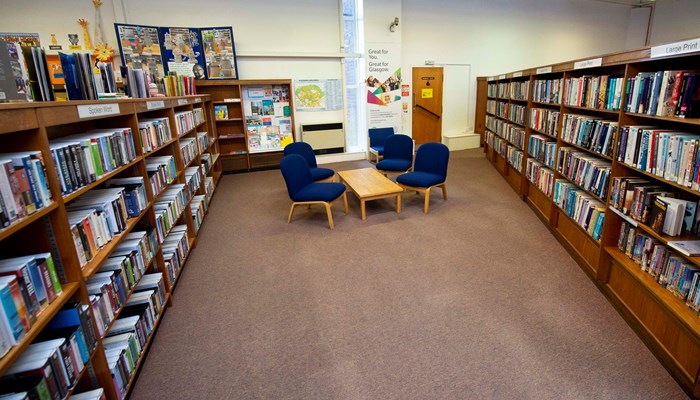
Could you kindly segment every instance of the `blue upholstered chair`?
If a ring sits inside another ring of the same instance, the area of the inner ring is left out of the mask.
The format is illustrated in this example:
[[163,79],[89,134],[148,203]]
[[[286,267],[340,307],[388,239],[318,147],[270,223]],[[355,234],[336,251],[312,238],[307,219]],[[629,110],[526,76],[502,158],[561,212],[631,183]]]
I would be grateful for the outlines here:
[[372,161],[372,155],[374,155],[376,161],[378,162],[380,157],[384,155],[384,144],[386,139],[390,136],[394,134],[394,130],[390,127],[391,128],[372,128],[368,130],[369,134],[369,161]]
[[311,146],[305,142],[295,142],[287,145],[284,149],[284,155],[297,154],[302,156],[308,164],[314,181],[321,181],[328,180],[332,181],[335,174],[333,170],[326,168],[321,168],[317,166],[315,155]]
[[384,145],[384,155],[382,160],[377,163],[376,169],[385,175],[388,173],[402,173],[408,171],[411,167],[413,163],[413,141],[411,137],[401,134],[394,134],[387,138]]
[[301,156],[297,154],[291,154],[282,158],[280,165],[281,171],[285,180],[289,196],[293,202],[290,209],[288,219],[290,224],[295,206],[302,205],[323,204],[326,208],[330,229],[334,228],[333,220],[331,210],[331,206],[334,201],[342,197],[344,202],[345,210],[346,215],[348,212],[348,207],[346,193],[346,188],[344,184],[335,182],[314,182],[307,161]]
[[431,142],[421,145],[417,151],[413,171],[398,176],[396,180],[399,185],[408,190],[412,190],[425,193],[424,213],[428,213],[430,193],[431,188],[436,187],[441,187],[444,199],[447,200],[447,194],[445,184],[449,155],[449,151],[448,147],[440,143]]

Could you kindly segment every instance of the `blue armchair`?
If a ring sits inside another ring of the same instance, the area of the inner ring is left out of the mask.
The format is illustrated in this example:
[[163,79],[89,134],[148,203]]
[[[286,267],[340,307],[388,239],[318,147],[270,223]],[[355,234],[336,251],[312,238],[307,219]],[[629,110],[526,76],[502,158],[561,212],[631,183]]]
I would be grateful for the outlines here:
[[305,142],[295,142],[287,145],[284,149],[284,155],[297,154],[302,156],[306,161],[310,168],[312,176],[314,181],[321,181],[328,180],[332,181],[335,174],[333,170],[326,168],[321,168],[317,166],[315,155],[311,146]]
[[307,161],[301,156],[297,154],[291,154],[282,158],[280,165],[281,171],[285,180],[289,196],[292,202],[288,217],[288,223],[291,222],[292,217],[295,206],[302,205],[323,204],[326,210],[331,231],[334,227],[331,209],[331,205],[336,200],[342,197],[344,202],[344,210],[347,215],[348,209],[346,192],[346,188],[344,184],[335,182],[314,182]]
[[390,127],[391,128],[372,128],[368,130],[369,134],[369,161],[372,161],[372,155],[374,155],[376,161],[378,162],[380,157],[384,155],[384,144],[386,139],[390,136],[394,134],[394,130]]
[[397,176],[397,183],[405,189],[425,193],[424,213],[428,213],[430,193],[431,188],[436,187],[441,187],[444,199],[447,200],[447,195],[445,183],[449,158],[449,151],[448,147],[440,143],[431,142],[421,145],[417,151],[413,171]]
[[389,173],[402,173],[410,170],[413,163],[413,141],[411,137],[401,134],[394,134],[387,138],[384,145],[384,155],[382,160],[377,163],[376,169],[385,175]]

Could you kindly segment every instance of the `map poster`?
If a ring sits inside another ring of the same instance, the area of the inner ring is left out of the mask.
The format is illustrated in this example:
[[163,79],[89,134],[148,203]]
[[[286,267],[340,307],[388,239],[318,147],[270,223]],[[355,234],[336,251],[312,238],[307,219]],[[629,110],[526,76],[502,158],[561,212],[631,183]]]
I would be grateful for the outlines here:
[[401,132],[402,122],[401,70],[400,59],[401,47],[396,43],[367,43],[366,58],[366,77],[365,84],[366,88],[368,128],[393,127],[396,132]]
[[250,153],[257,153],[282,150],[288,144],[293,142],[291,123],[290,92],[287,85],[263,85],[243,87],[242,100],[245,119],[246,136]]
[[309,111],[328,111],[341,110],[343,105],[342,96],[342,82],[338,79],[323,79],[319,80],[294,80],[295,109],[302,112]]
[[202,46],[204,49],[204,54],[206,66],[206,72],[208,79],[238,79],[235,49],[233,31],[232,27],[219,27],[215,28],[200,28]]
[[141,70],[158,78],[165,76],[157,27],[122,24],[115,23],[115,28],[119,44],[122,64],[135,70]]
[[166,72],[175,72],[179,76],[185,76],[194,77],[197,79],[205,79],[204,58],[198,29],[190,28],[161,27],[159,30],[159,38],[161,43],[166,70]]

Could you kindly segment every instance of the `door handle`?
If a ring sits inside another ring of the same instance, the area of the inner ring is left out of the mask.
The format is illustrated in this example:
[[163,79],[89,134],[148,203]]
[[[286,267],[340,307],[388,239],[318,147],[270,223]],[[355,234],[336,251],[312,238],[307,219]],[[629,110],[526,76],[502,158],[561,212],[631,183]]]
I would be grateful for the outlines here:
[[412,93],[413,97],[413,107],[415,110],[416,104],[416,93],[414,93],[416,92]]

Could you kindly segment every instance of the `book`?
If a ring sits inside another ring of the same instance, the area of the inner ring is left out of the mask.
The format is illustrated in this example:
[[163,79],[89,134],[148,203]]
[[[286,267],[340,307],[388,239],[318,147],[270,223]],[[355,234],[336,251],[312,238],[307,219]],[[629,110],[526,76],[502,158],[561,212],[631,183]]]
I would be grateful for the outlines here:
[[667,245],[680,253],[690,257],[700,255],[700,240],[691,240],[687,241],[671,241],[667,242]]
[[215,118],[217,120],[227,120],[228,118],[228,106],[226,105],[216,105],[214,106]]

